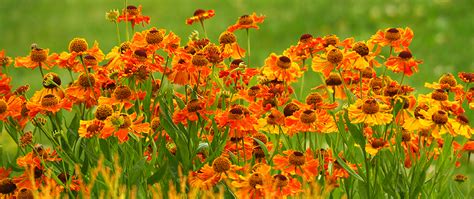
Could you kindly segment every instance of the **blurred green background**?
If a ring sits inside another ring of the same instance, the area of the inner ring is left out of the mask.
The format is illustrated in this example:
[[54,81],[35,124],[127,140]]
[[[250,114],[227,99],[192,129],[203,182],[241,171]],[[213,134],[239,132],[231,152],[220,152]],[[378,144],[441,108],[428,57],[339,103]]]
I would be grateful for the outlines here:
[[[191,26],[185,25],[185,19],[193,14],[194,10],[198,8],[215,10],[217,16],[205,22],[210,39],[216,42],[219,35],[241,15],[254,12],[268,16],[259,31],[251,31],[253,63],[262,65],[266,56],[272,52],[279,54],[290,45],[295,44],[301,34],[310,33],[316,36],[323,36],[329,34],[337,34],[341,39],[354,36],[356,40],[366,40],[378,30],[390,27],[411,27],[415,34],[411,49],[415,57],[424,61],[420,67],[420,71],[406,81],[424,92],[429,91],[423,88],[424,82],[435,82],[443,73],[450,72],[456,74],[460,71],[474,71],[474,61],[472,57],[474,50],[474,4],[472,0],[426,0],[404,1],[400,0],[386,1],[354,0],[299,0],[295,1],[281,0],[256,1],[244,0],[159,0],[127,0],[130,5],[143,5],[143,14],[151,17],[151,24],[144,28],[149,28],[154,26],[174,31],[185,40],[192,30],[201,30],[198,24]],[[98,41],[105,54],[116,44],[115,24],[105,20],[105,11],[124,8],[124,0],[2,0],[0,4],[0,49],[6,49],[8,56],[27,56],[31,44],[36,43],[41,47],[50,49],[54,52],[66,51],[69,40],[75,37],[85,37],[91,45],[94,40]],[[40,88],[39,72],[25,69],[14,69],[15,78],[13,84],[18,85],[29,83],[33,90]],[[246,47],[245,34],[241,30],[238,34],[242,47]],[[136,30],[144,30],[139,25]],[[401,77],[396,76],[397,81]]]
[[[151,23],[145,27],[137,26],[137,30],[147,29],[153,26],[173,31],[183,38],[182,44],[187,41],[188,35],[194,30],[201,30],[198,24],[191,26],[185,25],[185,18],[192,16],[195,9],[214,9],[216,13],[215,17],[205,22],[210,39],[216,43],[219,34],[236,21],[239,16],[254,12],[267,16],[259,31],[251,30],[252,54],[252,63],[261,66],[268,55],[273,52],[281,54],[283,50],[297,42],[300,35],[308,33],[321,37],[330,34],[337,34],[340,38],[353,37],[357,40],[368,40],[377,30],[392,27],[411,27],[415,34],[411,47],[415,57],[424,61],[420,67],[420,71],[411,77],[405,79],[405,82],[417,88],[419,94],[430,91],[423,87],[424,83],[436,81],[442,74],[450,72],[456,75],[461,71],[474,72],[474,4],[472,0],[415,0],[411,1],[395,0],[390,1],[382,0],[298,0],[292,1],[284,0],[161,0],[128,0],[128,5],[143,5],[143,14],[151,17]],[[114,9],[123,9],[125,2],[118,0],[0,0],[0,49],[5,49],[8,56],[14,57],[28,55],[31,43],[36,43],[43,48],[49,48],[53,52],[66,51],[69,41],[75,37],[85,37],[91,46],[96,39],[105,54],[116,44],[115,24],[105,20],[105,12]],[[9,69],[14,77],[12,83],[15,89],[18,85],[30,84],[31,88],[29,96],[41,87],[40,73],[36,70],[20,69]],[[0,144],[8,151],[14,144],[5,132],[0,137]],[[242,30],[237,35],[242,46],[246,48],[246,36]],[[317,81],[307,81],[306,89],[314,87]],[[121,23],[122,39],[125,37],[124,24]],[[69,77],[64,77],[65,83],[69,82]],[[398,73],[394,78],[398,81],[400,77]]]

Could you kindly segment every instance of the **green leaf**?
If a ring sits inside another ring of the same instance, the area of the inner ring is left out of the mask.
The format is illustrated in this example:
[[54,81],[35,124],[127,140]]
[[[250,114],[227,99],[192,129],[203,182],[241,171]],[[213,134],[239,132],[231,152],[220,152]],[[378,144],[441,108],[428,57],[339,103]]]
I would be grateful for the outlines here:
[[354,177],[359,180],[363,182],[365,182],[363,178],[360,176],[351,168],[338,156],[336,156],[337,162],[348,172]]

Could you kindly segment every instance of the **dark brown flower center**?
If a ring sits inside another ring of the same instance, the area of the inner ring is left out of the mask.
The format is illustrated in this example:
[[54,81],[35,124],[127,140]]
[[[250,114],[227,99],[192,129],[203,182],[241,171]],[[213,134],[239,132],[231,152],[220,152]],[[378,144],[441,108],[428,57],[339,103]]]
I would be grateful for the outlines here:
[[95,118],[99,120],[104,120],[108,118],[108,117],[112,115],[113,111],[113,109],[111,105],[106,104],[102,104],[98,106],[95,113]]
[[212,164],[212,169],[213,167],[214,171],[220,173],[228,171],[231,167],[231,163],[229,159],[221,156],[215,159]]
[[448,95],[446,91],[442,89],[438,89],[434,90],[431,96],[431,98],[437,101],[446,101],[448,99]]
[[85,39],[81,38],[74,38],[69,44],[69,51],[72,52],[83,52],[87,50],[88,48],[88,44]]
[[252,151],[252,153],[256,159],[258,159],[265,158],[265,153],[263,149],[259,146],[255,146]]
[[361,71],[362,73],[362,78],[369,78],[367,79],[373,78],[375,74],[375,70],[371,67],[367,67]]
[[138,60],[142,62],[145,61],[146,61],[147,57],[147,53],[146,50],[139,49],[141,50],[135,50],[134,53],[134,57],[138,59]]
[[310,34],[303,34],[302,36],[301,34],[299,41],[302,43],[306,43],[310,42],[313,38],[314,37]]
[[330,63],[335,64],[337,64],[341,62],[343,58],[343,56],[342,52],[338,49],[334,48],[335,49],[331,49],[327,54],[327,59]]
[[325,43],[324,46],[327,47],[331,45],[333,46],[337,46],[336,45],[339,41],[337,37],[334,35],[329,35],[325,37],[324,40]]
[[243,118],[244,117],[244,113],[242,108],[240,107],[236,107],[234,108],[233,108],[229,111],[228,118],[234,120],[239,120]]
[[254,97],[259,93],[260,89],[260,87],[258,86],[252,86],[252,87],[248,89],[247,94],[250,96]]
[[365,56],[369,54],[369,50],[368,46],[364,43],[363,42],[359,42],[355,44],[354,43],[353,50],[356,52],[361,56]]
[[250,25],[254,22],[251,16],[247,15],[244,15],[240,17],[238,21],[238,24],[243,25]]
[[202,110],[202,108],[200,104],[200,101],[197,99],[193,99],[189,101],[186,107],[186,108],[188,111],[189,112],[196,112],[200,110]]
[[285,117],[292,116],[294,112],[298,111],[299,109],[298,105],[297,105],[294,103],[290,103],[288,104],[284,107],[284,111],[283,112]]
[[257,173],[253,173],[249,178],[248,181],[249,185],[253,188],[254,188],[258,185],[263,185],[263,176],[261,174]]
[[318,93],[313,93],[309,94],[306,98],[305,102],[307,103],[305,104],[311,105],[315,105],[322,102],[323,100],[322,96]]
[[125,100],[129,99],[132,95],[132,93],[129,87],[124,85],[123,85],[116,87],[113,94],[114,94],[115,98],[119,100]]
[[[268,139],[266,135],[262,133],[258,133],[254,135],[253,134],[253,138],[258,140],[262,142],[264,144],[266,144],[268,141]],[[255,145],[259,145],[258,142],[254,141],[253,145],[254,144]]]
[[81,87],[86,88],[94,87],[95,83],[95,79],[93,75],[91,74],[82,73],[78,78],[78,83]]
[[132,16],[135,16],[139,14],[138,8],[136,6],[130,5],[128,6],[127,7],[127,13]]
[[236,36],[231,32],[225,32],[221,34],[219,38],[219,43],[222,44],[231,44],[236,42]]
[[287,69],[291,67],[291,62],[290,58],[289,58],[286,56],[280,56],[277,61],[276,65],[280,68],[283,69]]
[[199,16],[205,13],[206,13],[206,11],[202,9],[196,9],[193,15],[194,16]]
[[390,41],[395,41],[400,39],[401,38],[401,34],[399,30],[396,28],[392,28],[388,29],[385,33],[384,38]]
[[192,58],[192,64],[198,67],[201,67],[206,66],[210,63],[209,62],[203,54],[195,54]]
[[411,58],[413,57],[411,53],[412,52],[407,51],[404,51],[400,52],[398,56],[401,58],[406,60]]
[[59,98],[52,94],[48,94],[44,96],[43,97],[41,101],[41,105],[44,107],[52,107],[58,104],[59,102]]
[[310,110],[305,110],[300,116],[300,121],[305,124],[310,124],[316,121],[316,115],[314,111]]
[[42,62],[46,61],[47,57],[47,53],[46,50],[38,48],[35,48],[31,50],[30,55],[31,61],[36,62]]
[[153,29],[148,32],[147,32],[146,36],[146,40],[148,44],[159,44],[163,39],[163,35],[158,30],[154,29]]
[[8,194],[12,193],[16,190],[17,186],[16,185],[13,181],[13,180],[9,178],[5,178],[5,179],[0,180],[0,193],[5,195]]
[[377,149],[383,147],[386,143],[386,141],[381,138],[375,138],[371,143],[371,145],[372,147]]
[[288,178],[284,175],[280,174],[277,174],[273,176],[273,180],[274,184],[275,187],[280,188],[287,186],[289,182]]
[[374,114],[378,112],[379,112],[379,106],[378,102],[374,99],[367,99],[362,106],[362,111],[367,114]]
[[301,166],[305,164],[305,157],[303,153],[296,151],[291,154],[290,153],[289,159],[289,163],[295,166]]
[[445,111],[441,110],[436,111],[438,112],[433,113],[432,118],[433,122],[439,125],[443,125],[447,123],[448,121],[448,115]]
[[245,62],[241,59],[236,59],[232,61],[230,65],[230,69],[234,69],[240,67],[240,64]]
[[469,125],[469,121],[467,117],[464,115],[459,115],[458,114],[457,119],[460,123],[462,125]]
[[330,73],[329,77],[325,80],[326,84],[326,85],[331,86],[338,86],[342,84],[342,80],[340,76],[338,74],[334,73]]
[[449,73],[444,75],[440,78],[439,83],[442,84],[447,84],[451,87],[455,87],[457,84],[457,82],[455,78],[452,74]]

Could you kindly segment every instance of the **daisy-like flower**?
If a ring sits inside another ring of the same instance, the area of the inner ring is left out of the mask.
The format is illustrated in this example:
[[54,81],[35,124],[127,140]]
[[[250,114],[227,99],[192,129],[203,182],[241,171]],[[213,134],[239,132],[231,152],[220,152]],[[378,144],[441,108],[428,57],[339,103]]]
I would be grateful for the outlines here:
[[298,151],[288,150],[283,152],[284,156],[277,154],[273,159],[274,164],[275,164],[274,168],[281,170],[292,175],[297,175],[302,176],[305,180],[310,181],[316,176],[318,175],[318,170],[319,162],[312,158],[311,150],[307,149],[306,154]]
[[97,120],[99,119],[95,119],[93,120],[86,121],[82,120],[80,121],[80,125],[78,131],[79,136],[85,138],[91,138],[95,136],[97,136],[100,138],[105,139],[111,136],[113,131],[116,130],[111,126],[105,125],[105,121]]
[[294,112],[293,115],[285,119],[285,123],[289,129],[289,134],[292,135],[299,132],[313,132],[326,133],[337,132],[337,126],[335,122],[332,117],[328,114],[326,110],[320,109],[313,110],[309,109],[301,109],[301,110]]
[[142,7],[141,5],[137,7],[132,5],[127,6],[127,8],[122,10],[122,13],[119,17],[118,15],[117,21],[119,22],[123,21],[127,21],[131,23],[132,27],[133,29],[135,25],[142,23],[143,26],[146,24],[144,23],[149,24],[150,22],[150,18],[151,17],[142,15]]
[[198,9],[194,12],[193,16],[185,20],[187,25],[191,25],[196,22],[198,22],[202,23],[204,20],[212,18],[214,15],[215,17],[215,11],[213,10],[207,10],[207,11],[202,9]]
[[99,45],[97,41],[95,41],[93,47],[89,48],[87,41],[83,38],[75,38],[70,41],[68,48],[69,52],[63,52],[59,55],[58,59],[58,63],[59,67],[65,68],[77,72],[84,72],[85,68],[91,68],[97,71],[98,65],[104,58],[104,53],[100,50]]
[[361,123],[367,124],[369,126],[389,124],[392,120],[393,116],[389,111],[389,106],[384,104],[380,102],[376,99],[371,97],[364,100],[359,99],[353,104],[348,108],[349,113],[349,117],[352,123],[356,124]]
[[434,82],[431,84],[426,82],[424,86],[428,88],[435,89],[440,89],[451,92],[455,93],[455,99],[457,100],[461,100],[465,93],[464,92],[463,87],[462,85],[457,83],[457,81],[454,76],[450,73],[448,73],[441,76],[438,82]]
[[365,147],[366,152],[373,156],[375,156],[380,150],[389,146],[389,145],[388,141],[387,141],[382,138],[370,138],[367,143]]
[[418,71],[418,65],[422,63],[424,63],[423,62],[414,58],[410,51],[406,50],[405,51],[401,51],[397,57],[393,56],[389,57],[385,63],[385,64],[388,68],[389,69],[396,73],[400,73],[401,71],[405,75],[409,76],[413,75],[413,73]]
[[150,131],[150,127],[149,123],[141,122],[144,120],[144,116],[137,117],[136,113],[129,115],[122,113],[115,113],[104,122],[107,127],[115,127],[113,128],[106,128],[102,129],[102,137],[107,138],[107,135],[112,135],[116,136],[121,143],[126,142],[129,138],[129,134],[132,133],[139,137],[141,137],[143,133],[147,133]]
[[68,97],[72,101],[76,104],[83,103],[89,108],[97,104],[98,103],[98,99],[100,95],[100,87],[96,85],[96,80],[94,75],[90,74],[82,73],[78,78],[73,84],[73,85],[67,88],[65,92]]
[[48,70],[56,64],[56,60],[58,59],[58,55],[55,53],[49,55],[49,49],[43,49],[36,46],[36,44],[32,44],[31,51],[29,56],[23,57],[19,57],[15,58],[15,67],[24,67],[32,69],[34,69],[37,67],[41,67],[41,69],[45,69]]
[[265,64],[262,69],[262,73],[266,78],[271,79],[275,79],[281,81],[283,81],[289,84],[297,81],[299,77],[301,77],[303,73],[297,63],[290,61],[292,60],[288,57],[283,55],[284,56],[277,56],[277,55],[273,53],[265,60]]
[[227,111],[225,111],[218,115],[215,119],[217,123],[220,127],[229,126],[232,132],[233,131],[235,132],[234,133],[238,134],[249,131],[254,130],[254,125],[257,124],[257,119],[253,116],[250,113],[248,109],[240,105],[236,105],[232,107]]
[[453,119],[450,119],[452,124],[452,128],[456,133],[457,134],[463,136],[467,138],[471,138],[473,131],[472,127],[470,126],[468,118],[464,115],[458,115],[454,120],[453,122]]
[[472,72],[468,73],[470,72],[460,72],[459,74],[458,72],[458,77],[464,82],[469,83],[474,82],[474,73]]
[[332,48],[336,48],[343,47],[344,49],[348,49],[351,48],[352,44],[353,42],[354,44],[354,38],[347,38],[342,41],[335,35],[331,34],[332,35],[327,35],[321,39],[320,46],[321,44],[323,49],[324,47],[326,51],[332,46]]
[[9,97],[4,96],[0,98],[0,121],[6,121],[8,117],[17,118],[17,117],[21,117],[22,104],[25,103],[23,99],[14,95],[10,96],[7,96]]
[[131,90],[128,86],[124,85],[118,85],[120,86],[116,86],[113,92],[111,97],[99,97],[98,105],[99,104],[105,104],[114,105],[118,104],[125,107],[127,109],[134,105],[130,102],[133,100],[137,98],[136,93]]
[[368,67],[372,67],[371,68],[380,66],[381,64],[375,59],[380,52],[381,49],[379,48],[374,51],[373,52],[374,46],[372,43],[366,42],[357,42],[352,46],[352,50],[357,53],[357,55],[353,57],[354,66],[353,66],[355,70],[361,71]]
[[353,65],[351,61],[355,59],[351,57],[358,55],[355,53],[351,53],[342,51],[339,49],[331,45],[331,46],[327,47],[326,49],[326,53],[321,55],[315,56],[312,60],[312,69],[317,72],[321,72],[326,77],[328,77],[330,73],[331,72],[336,69],[336,70],[343,69],[341,70],[346,70],[350,69]]
[[234,59],[240,59],[245,56],[245,52],[247,52],[242,48],[241,48],[237,42],[237,38],[233,32],[225,31],[219,36],[219,42],[222,53],[224,58],[226,58],[230,57]]
[[[184,85],[188,85],[192,86],[197,85],[200,73],[198,68],[193,65],[193,55],[183,52],[179,52],[173,58],[172,63],[171,61],[172,69],[169,71],[165,71],[169,81],[173,82],[175,84]],[[208,60],[203,57],[199,57],[199,56],[195,58],[194,62],[198,62],[197,58],[202,58],[206,61]],[[210,69],[208,70],[203,70],[207,73],[210,73]],[[202,68],[208,68],[207,67]]]
[[156,29],[154,26],[153,28],[140,32],[136,32],[134,35],[132,39],[132,46],[136,48],[139,48],[146,49],[147,53],[148,54],[152,54],[157,50],[163,47],[163,45],[162,41],[163,41],[165,36],[166,30],[162,29]]
[[272,176],[272,180],[270,184],[266,184],[264,193],[269,197],[276,198],[292,196],[302,192],[302,186],[300,182],[295,178],[293,178],[289,175],[281,174],[276,174]]
[[285,117],[283,113],[274,108],[272,108],[269,114],[264,118],[262,118],[258,119],[258,123],[256,127],[256,129],[273,134],[277,134],[281,133],[285,134],[288,132],[288,128],[285,125]]
[[265,18],[265,16],[261,15],[262,16],[257,16],[255,12],[251,15],[243,15],[237,20],[236,24],[232,25],[229,27],[228,27],[227,31],[232,32],[233,32],[236,30],[253,28],[254,29],[259,29],[259,28],[258,24],[263,23]]
[[187,103],[186,107],[181,110],[177,111],[173,116],[173,121],[176,123],[181,123],[186,126],[188,121],[197,121],[200,117],[205,120],[207,120],[209,115],[213,113],[213,111],[206,110],[206,100],[192,99]]
[[232,181],[231,185],[237,189],[236,194],[241,198],[263,198],[265,195],[265,186],[272,184],[272,177],[270,174],[271,166],[264,164],[259,164],[258,168],[254,168],[252,173],[248,174],[245,176],[239,176],[239,178]]
[[376,34],[372,36],[369,42],[380,45],[381,46],[391,46],[397,52],[407,49],[410,44],[412,40],[414,35],[412,30],[408,27],[404,29],[400,28],[388,28],[384,30],[379,30]]
[[33,102],[31,101],[27,102],[27,107],[29,111],[28,114],[31,117],[35,117],[38,113],[45,114],[54,114],[58,112],[63,109],[66,110],[70,111],[72,107],[72,103],[66,98],[61,99],[61,98],[53,94],[46,94],[41,98],[40,102]]
[[456,135],[456,133],[453,128],[452,124],[452,120],[449,119],[449,115],[447,111],[441,109],[440,107],[436,106],[432,106],[426,111],[421,109],[419,113],[423,115],[425,119],[421,121],[424,126],[428,126],[431,130],[431,133],[434,138],[441,138],[441,135],[448,133],[452,135]]
[[35,92],[35,94],[31,97],[29,101],[35,103],[41,103],[43,96],[50,94],[57,96],[59,99],[63,99],[65,95],[63,90],[61,87],[61,83],[62,83],[61,79],[58,74],[52,72],[45,75],[42,82],[43,88],[40,90]]
[[0,53],[0,66],[9,66],[12,62],[13,61],[12,58],[5,55],[5,50],[1,50]]

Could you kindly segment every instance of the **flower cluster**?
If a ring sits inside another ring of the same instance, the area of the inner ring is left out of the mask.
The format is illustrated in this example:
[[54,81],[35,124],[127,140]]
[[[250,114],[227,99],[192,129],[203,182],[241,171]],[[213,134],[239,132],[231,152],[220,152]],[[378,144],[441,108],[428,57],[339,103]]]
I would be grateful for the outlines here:
[[[158,183],[166,187],[174,180],[176,173],[183,171],[186,178],[185,185],[204,192],[211,192],[223,188],[241,198],[272,198],[307,195],[314,185],[324,187],[322,194],[342,192],[353,194],[355,181],[367,190],[359,196],[371,198],[388,191],[377,184],[378,174],[388,179],[410,172],[428,173],[426,164],[434,160],[453,162],[458,167],[463,154],[473,152],[472,129],[466,111],[474,109],[474,89],[468,85],[473,81],[474,73],[461,72],[457,78],[451,74],[444,74],[438,82],[426,83],[426,87],[432,89],[431,93],[415,95],[414,89],[403,81],[418,71],[418,65],[423,62],[415,58],[409,47],[414,35],[410,28],[390,28],[378,31],[366,41],[357,41],[353,38],[340,39],[337,35],[317,36],[305,34],[283,52],[270,53],[263,63],[254,61],[250,65],[250,44],[243,48],[234,32],[239,30],[254,31],[264,22],[265,16],[254,14],[240,16],[235,24],[231,25],[216,38],[201,37],[194,32],[186,41],[169,30],[153,27],[134,32],[132,37],[114,47],[104,54],[97,41],[92,44],[81,37],[70,40],[67,51],[54,53],[36,44],[32,45],[29,55],[12,59],[0,50],[0,63],[3,67],[0,83],[0,119],[5,129],[18,144],[20,156],[16,158],[15,175],[7,168],[0,167],[0,196],[21,198],[41,194],[47,189],[55,196],[94,196],[94,190],[106,189],[103,181],[110,180],[104,175],[98,176],[90,166],[119,164],[125,171],[120,182],[130,187]],[[10,65],[38,70],[41,75],[43,87],[30,97],[26,95],[27,85],[12,90],[11,77],[4,73]],[[133,30],[136,24],[149,24],[150,18],[142,14],[142,6],[128,6],[121,11],[112,11],[106,15],[109,21],[131,23]],[[205,32],[204,21],[216,16],[214,10],[197,9],[185,22],[189,25],[199,22]],[[65,84],[65,78],[49,71],[56,66],[70,73],[70,84]],[[305,73],[315,73],[321,77],[319,85],[316,81],[305,82]],[[400,74],[400,81],[390,78],[388,73]],[[37,144],[46,136],[48,148]],[[307,84],[314,88],[310,91],[303,89]],[[296,83],[302,84],[302,89],[294,89]],[[121,156],[117,159],[111,158],[115,152]],[[416,197],[425,192],[414,192]],[[392,165],[397,171],[387,167]]]

